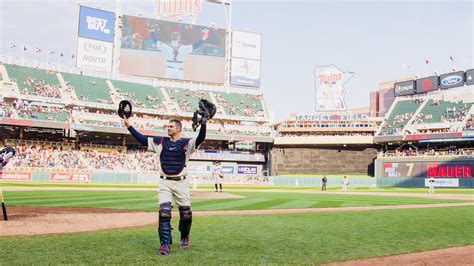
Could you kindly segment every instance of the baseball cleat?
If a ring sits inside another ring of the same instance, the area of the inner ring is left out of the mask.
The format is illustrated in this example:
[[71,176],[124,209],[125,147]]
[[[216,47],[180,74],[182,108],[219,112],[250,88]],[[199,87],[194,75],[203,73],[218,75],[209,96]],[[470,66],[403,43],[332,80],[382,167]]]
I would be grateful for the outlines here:
[[188,249],[190,245],[189,242],[189,237],[187,238],[185,238],[181,240],[179,244],[179,248],[184,249]]
[[161,255],[169,255],[170,249],[169,245],[165,244],[161,244],[159,251]]

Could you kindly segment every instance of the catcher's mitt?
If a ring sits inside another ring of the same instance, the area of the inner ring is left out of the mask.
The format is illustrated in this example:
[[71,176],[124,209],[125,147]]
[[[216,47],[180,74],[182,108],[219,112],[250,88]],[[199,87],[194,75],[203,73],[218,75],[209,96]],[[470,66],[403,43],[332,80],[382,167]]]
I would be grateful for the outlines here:
[[213,118],[216,113],[217,110],[216,105],[209,101],[204,99],[201,99],[198,104],[199,108],[199,110],[195,111],[192,119],[193,123],[192,126],[194,131],[196,131],[196,128],[200,125],[207,122],[207,120]]
[[132,113],[132,104],[127,100],[123,100],[119,103],[118,114],[121,118],[126,119],[130,118]]

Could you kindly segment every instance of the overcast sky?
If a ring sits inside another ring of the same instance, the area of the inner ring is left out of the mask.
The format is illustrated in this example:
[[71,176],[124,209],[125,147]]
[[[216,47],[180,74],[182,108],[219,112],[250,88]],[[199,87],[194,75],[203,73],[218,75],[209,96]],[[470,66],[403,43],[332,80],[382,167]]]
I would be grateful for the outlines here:
[[[349,108],[369,106],[369,91],[377,90],[379,82],[401,78],[403,74],[403,63],[411,68],[404,75],[424,75],[436,71],[447,72],[454,66],[460,69],[472,68],[474,51],[474,8],[473,1],[422,1],[418,2],[406,1],[291,1],[233,0],[232,27],[237,30],[248,30],[262,34],[261,88],[269,110],[278,119],[286,118],[290,113],[314,113],[314,67],[335,64],[342,70],[355,72],[355,77],[346,84],[347,93],[346,100]],[[63,51],[66,55],[63,63],[71,65],[70,54],[75,52],[78,14],[77,1],[67,0],[44,1],[0,0],[0,55],[21,55],[21,49],[8,50],[10,41],[20,46],[26,44],[30,52],[28,56],[32,57],[34,47],[38,46],[45,50]],[[204,2],[203,10],[198,19],[197,24],[208,25],[213,22],[222,27],[226,25],[223,8],[219,5]],[[121,1],[123,14],[136,15],[140,12],[147,17],[154,17],[154,0]],[[100,6],[106,10],[114,11],[116,1],[80,1],[84,5],[95,7]],[[454,64],[449,60],[450,55],[454,60]],[[427,58],[431,64],[424,64]]]

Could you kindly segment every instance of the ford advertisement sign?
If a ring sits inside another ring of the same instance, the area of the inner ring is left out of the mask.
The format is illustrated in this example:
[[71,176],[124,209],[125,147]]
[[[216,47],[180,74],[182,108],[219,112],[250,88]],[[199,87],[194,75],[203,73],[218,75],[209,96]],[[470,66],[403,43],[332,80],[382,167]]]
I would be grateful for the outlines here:
[[441,89],[446,89],[463,86],[464,84],[464,72],[462,71],[457,71],[459,72],[454,72],[441,75],[440,78],[440,85]]

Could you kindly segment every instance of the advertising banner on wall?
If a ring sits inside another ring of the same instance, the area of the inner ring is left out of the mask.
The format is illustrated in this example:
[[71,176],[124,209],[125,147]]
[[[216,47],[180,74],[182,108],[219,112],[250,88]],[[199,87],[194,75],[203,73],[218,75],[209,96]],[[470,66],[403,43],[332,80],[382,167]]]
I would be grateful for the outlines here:
[[50,181],[53,182],[80,182],[89,183],[91,180],[91,174],[89,173],[63,173],[51,172],[50,175]]
[[79,6],[79,15],[78,32],[76,58],[76,64],[77,68],[108,72],[112,72],[113,52],[114,31],[115,23],[115,13],[99,9],[96,9],[84,6]]
[[464,72],[462,71],[458,71],[456,72],[455,72],[444,74],[440,76],[440,85],[441,89],[446,89],[463,86],[464,84]]
[[5,181],[32,181],[32,173],[30,172],[26,172],[6,171],[2,171],[4,172],[0,172],[0,180]]
[[347,72],[343,71],[333,64],[328,66],[320,66],[316,67],[314,71],[315,79],[316,101],[316,111],[333,111],[346,110],[347,106],[345,100],[346,91],[345,84],[354,76],[355,72]]
[[437,90],[439,87],[439,77],[437,76],[429,76],[431,77],[427,77],[416,80],[416,93],[423,93]]
[[[459,179],[455,178],[447,179],[449,178],[438,178],[433,181],[435,181],[434,184],[435,187],[459,187]],[[425,179],[425,187],[429,187],[429,179]]]
[[257,174],[257,166],[241,165],[239,165],[238,168],[238,174],[253,174],[253,175]]
[[415,81],[413,80],[409,81],[407,81],[395,83],[394,86],[394,92],[395,96],[398,96],[411,95],[415,93]]
[[251,60],[247,59],[236,58],[232,58],[231,63],[231,78],[230,83],[233,85],[247,86],[254,87],[260,87],[260,61]]
[[79,21],[79,29],[78,31],[79,37],[102,41],[107,42],[113,42],[114,38],[115,13],[98,9],[96,9],[84,6],[80,6]]
[[431,177],[438,178],[468,178],[473,176],[474,161],[463,161],[441,162],[431,162],[383,162],[383,170],[382,177],[414,177],[427,178]]
[[261,59],[261,35],[259,34],[246,32],[234,31],[232,33],[232,57],[236,57],[240,58],[257,60],[260,61]]
[[113,50],[113,43],[111,43],[89,39],[78,37],[77,58],[77,67],[81,68],[94,70],[112,72]]
[[466,70],[465,74],[466,80],[466,85],[474,85],[474,69],[468,69],[470,70]]

